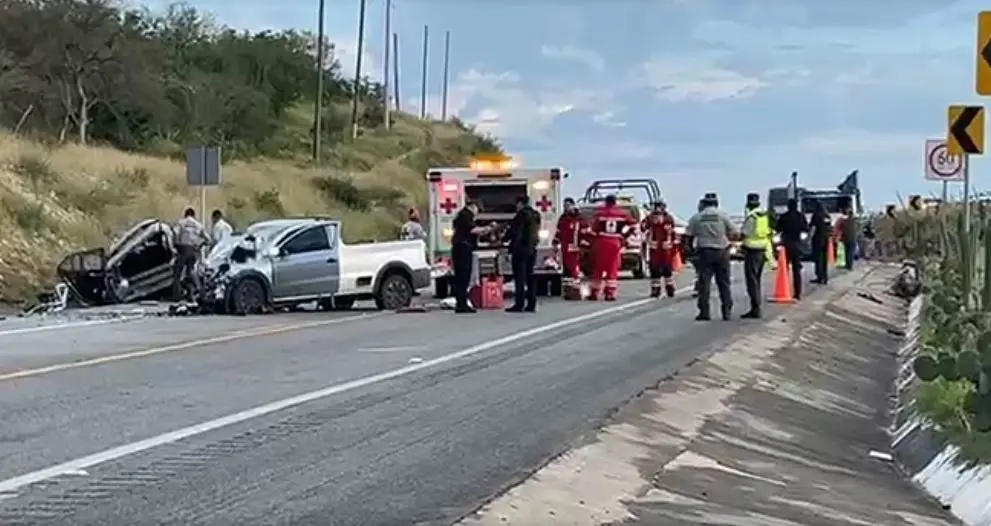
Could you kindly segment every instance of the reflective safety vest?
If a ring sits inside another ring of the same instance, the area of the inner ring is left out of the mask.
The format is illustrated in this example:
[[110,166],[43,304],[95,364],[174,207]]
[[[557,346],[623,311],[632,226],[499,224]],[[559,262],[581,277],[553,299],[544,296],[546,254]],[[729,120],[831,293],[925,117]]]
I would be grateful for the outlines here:
[[771,245],[771,230],[769,217],[766,213],[757,209],[755,209],[747,213],[747,219],[753,219],[755,226],[752,235],[743,240],[743,244],[746,248],[764,250]]

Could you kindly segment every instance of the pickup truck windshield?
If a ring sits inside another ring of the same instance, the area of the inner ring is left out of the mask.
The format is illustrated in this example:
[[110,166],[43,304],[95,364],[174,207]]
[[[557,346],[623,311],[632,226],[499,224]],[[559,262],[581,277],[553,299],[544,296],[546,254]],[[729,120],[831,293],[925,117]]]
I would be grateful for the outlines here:
[[522,181],[518,184],[480,185],[465,184],[466,199],[477,202],[480,206],[480,213],[491,214],[516,214],[516,199],[527,196],[527,183]]

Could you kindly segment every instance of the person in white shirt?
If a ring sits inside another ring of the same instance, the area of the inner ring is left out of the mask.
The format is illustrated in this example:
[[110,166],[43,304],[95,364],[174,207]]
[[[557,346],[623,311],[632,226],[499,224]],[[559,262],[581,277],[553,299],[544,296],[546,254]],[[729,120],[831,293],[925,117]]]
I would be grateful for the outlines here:
[[426,240],[427,235],[425,230],[421,223],[420,217],[418,211],[414,208],[410,208],[408,211],[408,221],[402,226],[400,236],[401,240]]
[[225,220],[222,213],[219,209],[213,211],[211,215],[212,226],[211,233],[212,241],[214,245],[218,245],[233,234],[233,228],[230,223]]

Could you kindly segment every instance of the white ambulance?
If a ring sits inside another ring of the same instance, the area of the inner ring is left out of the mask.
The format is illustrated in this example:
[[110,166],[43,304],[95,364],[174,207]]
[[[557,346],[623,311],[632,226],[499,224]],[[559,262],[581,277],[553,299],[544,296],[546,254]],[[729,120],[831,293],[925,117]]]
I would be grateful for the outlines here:
[[[454,217],[467,201],[475,201],[481,208],[476,220],[479,225],[510,222],[516,212],[515,204],[520,195],[529,197],[531,205],[541,216],[536,272],[538,292],[544,295],[561,295],[561,267],[552,244],[558,218],[563,209],[562,181],[569,176],[560,167],[536,169],[516,166],[510,159],[473,161],[468,168],[432,168],[427,172],[428,190],[428,257],[432,265],[436,296],[442,299],[450,295],[453,273],[450,260]],[[480,240],[477,254],[481,257],[497,258],[500,271],[506,279],[511,278],[510,255],[502,242],[493,240]]]

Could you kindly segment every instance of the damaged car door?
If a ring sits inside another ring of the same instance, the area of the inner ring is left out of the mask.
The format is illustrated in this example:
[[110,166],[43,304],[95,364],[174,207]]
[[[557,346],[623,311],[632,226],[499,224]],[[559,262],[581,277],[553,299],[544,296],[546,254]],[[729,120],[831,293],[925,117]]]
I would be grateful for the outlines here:
[[337,230],[335,225],[319,225],[305,228],[290,235],[279,247],[277,256],[273,259],[272,283],[273,298],[277,303],[295,299],[306,300],[318,297],[330,296],[337,292],[340,272],[340,264],[337,246]]

